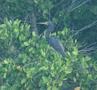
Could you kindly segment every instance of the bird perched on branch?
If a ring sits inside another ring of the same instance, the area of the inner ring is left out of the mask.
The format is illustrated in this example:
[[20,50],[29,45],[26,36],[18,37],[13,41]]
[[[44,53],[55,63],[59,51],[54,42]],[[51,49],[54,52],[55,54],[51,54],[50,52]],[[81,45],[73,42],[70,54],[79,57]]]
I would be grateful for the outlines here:
[[[62,44],[58,38],[51,36],[51,33],[54,32],[54,28],[55,26],[54,26],[54,23],[50,20],[50,16],[49,16],[49,19],[48,22],[41,22],[37,24],[43,24],[43,25],[47,25],[48,27],[47,30],[45,31],[45,36],[48,43],[52,47],[59,53],[64,57],[65,56],[65,51],[64,48]],[[50,14],[49,14],[50,15]]]
[[59,53],[64,57],[65,55],[65,51],[63,46],[59,39],[56,37],[51,36],[51,32],[55,31],[54,30],[54,25],[52,21],[51,21],[49,17],[49,20],[47,24],[48,25],[48,29],[46,30],[45,35],[47,41],[50,46],[51,46]]

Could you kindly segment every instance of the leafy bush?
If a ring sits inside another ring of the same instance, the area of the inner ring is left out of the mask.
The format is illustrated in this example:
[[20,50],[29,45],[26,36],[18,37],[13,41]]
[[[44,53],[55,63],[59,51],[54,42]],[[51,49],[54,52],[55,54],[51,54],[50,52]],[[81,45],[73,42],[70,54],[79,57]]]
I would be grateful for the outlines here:
[[[66,50],[66,57],[63,57],[58,53],[50,46],[48,44],[44,36],[40,37],[35,34],[34,32],[30,32],[30,25],[29,25],[26,23],[22,23],[20,22],[22,21],[18,20],[13,21],[5,19],[3,24],[0,25],[0,73],[0,90],[66,90],[73,89],[78,86],[82,88],[82,90],[95,90],[96,87],[97,89],[97,82],[96,84],[97,76],[97,62],[93,60],[89,57],[80,53],[79,53],[77,40],[74,40],[68,28],[63,28],[65,29],[61,32],[58,32],[57,35],[61,40]],[[52,34],[56,36],[56,33]]]

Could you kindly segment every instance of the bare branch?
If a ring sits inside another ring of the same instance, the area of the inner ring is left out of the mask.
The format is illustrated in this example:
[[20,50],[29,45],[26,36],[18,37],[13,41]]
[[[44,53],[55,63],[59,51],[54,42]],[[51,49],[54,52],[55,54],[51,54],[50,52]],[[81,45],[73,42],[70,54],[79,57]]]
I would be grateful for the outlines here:
[[59,6],[65,1],[63,0],[61,0],[61,1],[50,9],[50,10]]
[[[74,11],[76,9],[82,6],[91,0],[86,0],[74,8],[72,8],[72,6],[70,6],[69,10],[68,10],[68,12],[71,12]],[[72,9],[71,8],[72,8]],[[71,10],[70,10],[71,9]]]
[[87,25],[82,28],[75,33],[74,35],[76,35],[85,30],[94,26],[95,24],[96,26],[97,20],[96,20],[90,24]]
[[86,48],[88,48],[97,44],[97,42],[95,42],[85,47]]
[[79,47],[79,53],[84,53],[89,54],[96,53],[97,51],[97,47],[96,46],[97,42],[95,42],[87,46],[82,48],[81,50]]

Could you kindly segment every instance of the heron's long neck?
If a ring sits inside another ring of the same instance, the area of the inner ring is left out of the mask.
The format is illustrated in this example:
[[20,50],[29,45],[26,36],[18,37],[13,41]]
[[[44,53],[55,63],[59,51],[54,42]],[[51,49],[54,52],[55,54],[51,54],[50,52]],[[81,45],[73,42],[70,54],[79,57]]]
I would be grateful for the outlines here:
[[46,30],[45,34],[45,38],[48,40],[50,36],[50,32],[47,32]]
[[51,38],[50,33],[46,32],[45,35],[46,42],[49,44],[50,38],[50,36]]

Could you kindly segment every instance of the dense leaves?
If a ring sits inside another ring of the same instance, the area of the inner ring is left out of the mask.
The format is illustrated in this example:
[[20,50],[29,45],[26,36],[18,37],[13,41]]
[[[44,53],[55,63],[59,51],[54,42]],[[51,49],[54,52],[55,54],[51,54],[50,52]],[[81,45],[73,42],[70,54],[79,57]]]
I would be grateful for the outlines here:
[[[29,25],[25,23],[21,23],[21,21],[17,20],[13,21],[5,19],[4,23],[0,25],[0,43],[0,48],[1,52],[0,53],[0,84],[0,89],[3,90],[7,90],[8,88],[12,90],[25,90],[23,89],[31,90],[29,89],[38,90],[63,90],[67,88],[71,88],[72,89],[78,86],[79,86],[84,90],[90,90],[88,89],[96,90],[92,88],[96,88],[97,88],[96,84],[97,76],[97,70],[96,61],[94,61],[89,57],[78,52],[78,48],[77,41],[72,38],[72,36],[70,36],[70,30],[67,28],[63,28],[65,29],[61,32],[58,32],[57,35],[61,40],[63,43],[65,49],[66,47],[66,57],[64,58],[51,47],[48,45],[46,40],[44,36],[40,37],[35,34],[35,32],[32,32],[32,34],[29,30],[30,26]],[[66,42],[63,41],[65,40]]]
[[[0,90],[55,90],[72,90],[81,88],[83,90],[96,90],[97,86],[97,24],[97,1],[95,0],[0,0],[0,55]],[[55,25],[55,29],[53,33],[51,33],[51,35],[58,38],[63,45],[66,53],[65,57],[63,57],[48,44],[45,37],[45,31],[47,30],[47,26],[45,25],[39,24],[39,23],[47,21],[47,23],[50,18]]]

